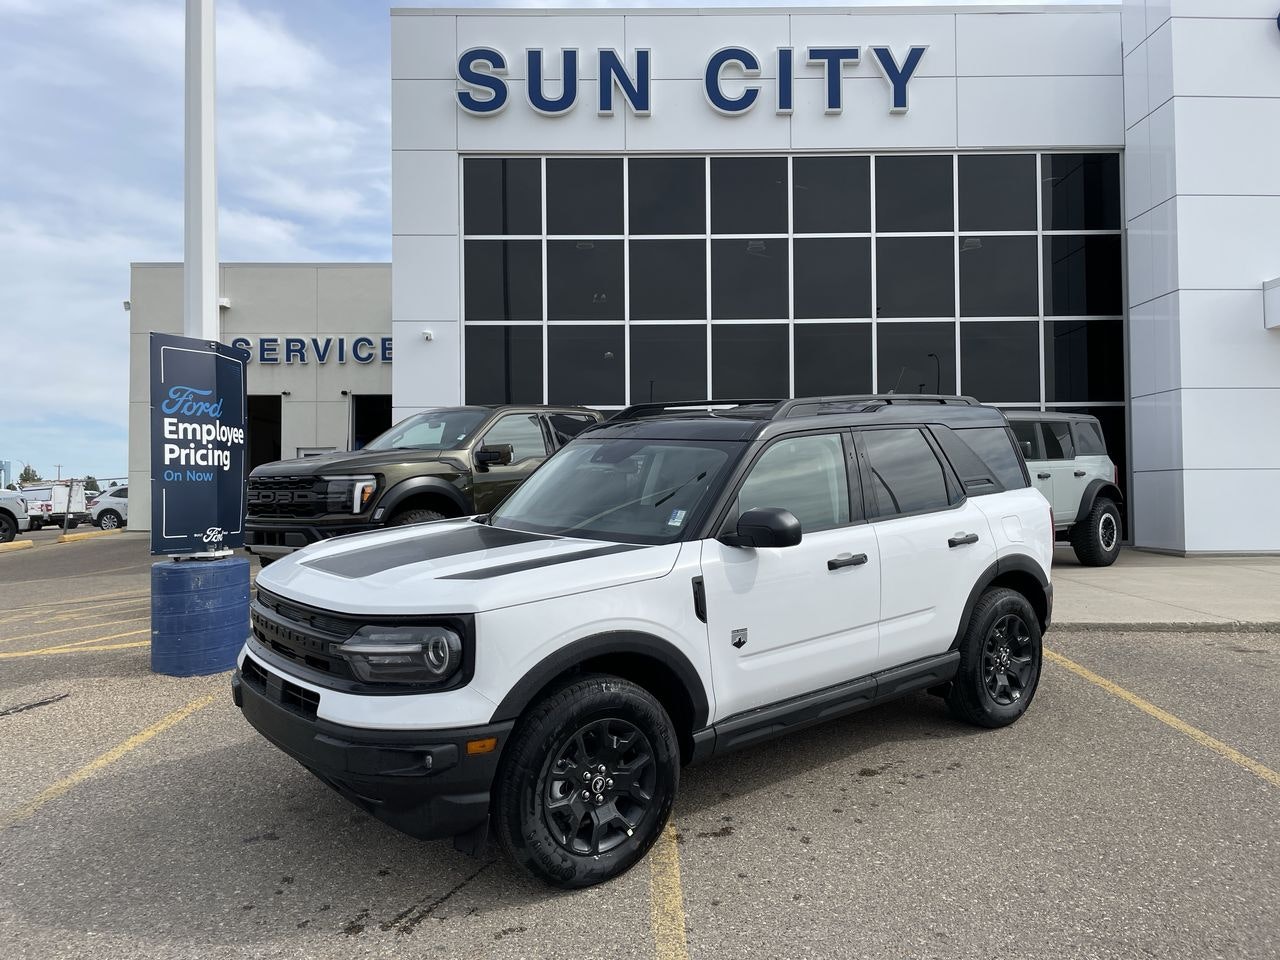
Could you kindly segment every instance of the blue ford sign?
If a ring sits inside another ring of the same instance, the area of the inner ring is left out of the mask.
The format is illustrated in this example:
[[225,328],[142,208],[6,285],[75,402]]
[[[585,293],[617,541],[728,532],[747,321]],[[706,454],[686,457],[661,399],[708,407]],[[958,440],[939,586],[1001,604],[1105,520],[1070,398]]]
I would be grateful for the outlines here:
[[[799,50],[781,46],[774,51],[778,89],[773,111],[781,116],[792,113],[796,60],[813,69],[820,69],[825,83],[825,114],[839,114],[843,110],[842,78],[865,58],[860,46],[823,46]],[[725,116],[743,115],[757,105],[761,85],[751,82],[762,74],[761,56],[744,46],[726,46],[709,55],[703,73],[703,93],[710,107]],[[596,113],[600,116],[614,115],[615,93],[637,117],[652,114],[652,51],[643,48],[633,51],[633,67],[616,50],[601,47],[596,51],[598,71]],[[461,110],[476,116],[495,116],[507,106],[511,94],[505,78],[509,71],[507,55],[493,47],[481,46],[465,50],[457,60],[457,77],[464,87],[455,94]],[[526,97],[532,110],[546,116],[564,115],[574,108],[579,98],[581,50],[572,48],[559,50],[561,80],[553,82],[554,94],[546,91],[546,52],[538,47],[524,50],[527,75]],[[926,52],[927,45],[912,45],[900,58],[888,45],[867,46],[865,59],[871,60],[888,86],[888,111],[901,114],[909,110],[908,85]],[[737,78],[733,95],[725,90],[725,79]]]
[[246,389],[245,368],[249,358],[246,350],[213,342],[153,333],[150,339],[151,486],[152,504],[151,550],[153,554],[201,553],[243,546],[244,493],[246,474]]

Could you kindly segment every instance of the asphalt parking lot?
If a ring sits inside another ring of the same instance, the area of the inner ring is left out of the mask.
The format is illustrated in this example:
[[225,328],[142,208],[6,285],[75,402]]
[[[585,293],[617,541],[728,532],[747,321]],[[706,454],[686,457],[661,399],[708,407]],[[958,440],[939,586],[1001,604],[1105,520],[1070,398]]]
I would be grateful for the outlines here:
[[1280,633],[1052,631],[1045,676],[1028,716],[1008,729],[983,733],[950,721],[941,703],[925,694],[685,771],[672,836],[642,865],[618,881],[580,893],[554,893],[516,872],[492,849],[479,859],[405,838],[356,810],[255,734],[230,703],[227,675],[189,679],[158,678],[148,670],[148,567],[144,537],[125,535],[0,555],[0,938],[5,957],[660,957],[1275,957],[1280,945]]

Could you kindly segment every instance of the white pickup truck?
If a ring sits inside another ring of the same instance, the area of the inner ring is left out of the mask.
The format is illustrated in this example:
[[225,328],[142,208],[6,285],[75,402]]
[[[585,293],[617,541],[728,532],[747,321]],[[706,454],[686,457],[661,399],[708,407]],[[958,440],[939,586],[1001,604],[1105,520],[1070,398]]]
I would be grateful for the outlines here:
[[0,543],[5,543],[13,541],[19,532],[27,531],[29,525],[29,519],[27,509],[27,503],[22,493],[5,489],[0,489]]
[[91,517],[87,507],[83,480],[69,481],[65,480],[24,487],[20,491],[21,496],[27,501],[31,530],[37,530],[44,526],[55,526],[73,529],[81,523],[91,523]]

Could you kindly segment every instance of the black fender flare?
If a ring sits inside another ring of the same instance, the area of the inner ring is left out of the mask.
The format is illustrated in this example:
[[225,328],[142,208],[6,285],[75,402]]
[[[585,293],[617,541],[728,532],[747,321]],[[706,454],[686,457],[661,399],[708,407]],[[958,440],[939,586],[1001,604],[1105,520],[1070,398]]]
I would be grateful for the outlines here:
[[421,494],[439,495],[450,501],[463,517],[473,512],[471,506],[457,488],[445,480],[438,477],[412,477],[401,482],[390,488],[378,502],[377,509],[384,510],[384,520],[402,503],[408,498]]
[[1097,498],[1102,495],[1115,502],[1118,508],[1122,508],[1124,503],[1123,495],[1117,487],[1109,481],[1100,478],[1091,481],[1085,490],[1074,522],[1079,523],[1087,518],[1092,509]]
[[1010,573],[1023,573],[1032,576],[1039,585],[1044,597],[1045,612],[1041,619],[1041,629],[1047,629],[1051,610],[1051,602],[1052,590],[1048,576],[1040,566],[1030,557],[1024,554],[1011,554],[999,558],[986,569],[976,582],[967,599],[950,649],[957,649],[967,628],[977,601],[990,585],[1000,576]]
[[698,730],[706,726],[709,714],[709,704],[701,676],[686,655],[670,642],[654,635],[635,631],[610,631],[589,636],[573,642],[553,652],[524,674],[498,705],[490,721],[494,723],[517,719],[540,691],[557,676],[581,663],[609,654],[628,654],[646,657],[659,663],[677,676],[692,707],[692,730]]

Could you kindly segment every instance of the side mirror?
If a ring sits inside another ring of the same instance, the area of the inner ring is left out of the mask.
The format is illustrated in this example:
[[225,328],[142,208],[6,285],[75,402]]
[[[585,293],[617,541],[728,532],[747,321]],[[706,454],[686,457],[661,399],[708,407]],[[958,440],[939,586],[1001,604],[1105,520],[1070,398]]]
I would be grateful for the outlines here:
[[802,538],[801,524],[796,516],[784,508],[767,507],[751,509],[743,513],[737,521],[736,533],[720,537],[721,541],[729,546],[754,548],[795,546],[800,543]]
[[475,453],[475,460],[478,465],[486,467],[492,465],[509,465],[513,458],[513,446],[509,444],[493,444],[479,447]]

